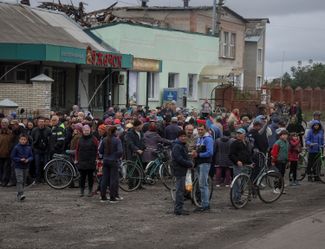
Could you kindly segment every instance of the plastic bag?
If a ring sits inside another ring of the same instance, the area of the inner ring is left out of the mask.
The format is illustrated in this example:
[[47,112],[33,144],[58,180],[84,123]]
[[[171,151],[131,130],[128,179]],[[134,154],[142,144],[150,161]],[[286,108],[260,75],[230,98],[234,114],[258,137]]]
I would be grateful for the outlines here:
[[191,169],[188,169],[186,174],[185,183],[185,187],[186,191],[191,192],[192,190],[192,174]]

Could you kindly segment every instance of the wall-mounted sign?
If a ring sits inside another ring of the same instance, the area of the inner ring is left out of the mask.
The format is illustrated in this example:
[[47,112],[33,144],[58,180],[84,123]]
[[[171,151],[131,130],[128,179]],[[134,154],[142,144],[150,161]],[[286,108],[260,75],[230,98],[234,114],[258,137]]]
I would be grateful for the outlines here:
[[87,47],[87,51],[86,64],[104,67],[121,68],[122,68],[122,55],[118,55],[104,52],[96,51],[93,50],[89,47]]
[[136,58],[134,58],[133,61],[133,66],[132,70],[134,71],[147,72],[161,72],[162,70],[161,65],[161,61],[152,59]]

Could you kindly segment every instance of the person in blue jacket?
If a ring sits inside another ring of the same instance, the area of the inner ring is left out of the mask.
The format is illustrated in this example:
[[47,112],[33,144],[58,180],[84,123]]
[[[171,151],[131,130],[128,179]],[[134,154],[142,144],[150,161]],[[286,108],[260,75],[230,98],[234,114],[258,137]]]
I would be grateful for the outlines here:
[[28,173],[30,163],[33,159],[33,155],[31,146],[28,143],[28,135],[23,133],[19,137],[19,142],[13,149],[11,153],[11,159],[13,162],[15,167],[17,194],[17,200],[22,202],[25,198],[24,191],[24,187]]
[[196,150],[192,151],[192,157],[195,158],[196,166],[198,170],[199,174],[199,183],[201,195],[201,201],[202,207],[196,209],[195,212],[202,212],[210,210],[209,199],[210,194],[209,191],[208,178],[214,152],[214,142],[211,136],[207,131],[205,124],[199,124],[197,129],[199,137],[196,144]]
[[[324,131],[322,127],[321,122],[317,120],[313,120],[311,123],[311,129],[307,131],[309,132],[307,134],[305,143],[308,148],[308,163],[307,167],[308,181],[319,181],[319,177],[315,176],[315,167],[311,167],[313,166],[319,152],[323,149],[324,143]],[[311,177],[314,176],[314,179]]]

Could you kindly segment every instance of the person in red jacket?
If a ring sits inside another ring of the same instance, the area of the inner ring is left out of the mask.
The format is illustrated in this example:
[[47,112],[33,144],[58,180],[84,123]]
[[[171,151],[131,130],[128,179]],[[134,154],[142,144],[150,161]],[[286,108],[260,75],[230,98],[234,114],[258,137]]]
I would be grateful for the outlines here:
[[290,163],[290,170],[289,174],[290,178],[290,186],[295,186],[300,185],[298,181],[297,180],[297,167],[299,156],[300,151],[301,153],[301,145],[299,137],[297,133],[292,133],[289,139],[289,148],[288,159]]

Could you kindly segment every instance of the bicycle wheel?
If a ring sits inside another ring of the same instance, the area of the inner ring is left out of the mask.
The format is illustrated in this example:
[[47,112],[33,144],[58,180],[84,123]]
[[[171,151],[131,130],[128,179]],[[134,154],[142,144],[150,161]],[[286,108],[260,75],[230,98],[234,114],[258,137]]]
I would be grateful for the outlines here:
[[320,157],[320,158],[317,159],[314,163],[312,169],[313,167],[315,169],[315,173],[316,177],[319,177],[318,181],[319,180],[323,183],[325,183],[325,160]]
[[130,161],[127,161],[122,163],[119,167],[119,186],[122,190],[127,192],[131,192],[139,188],[141,184],[143,177],[143,172],[134,162]]
[[232,204],[234,208],[238,209],[242,208],[246,205],[250,198],[251,193],[252,185],[250,178],[247,174],[238,174],[233,180],[231,184],[230,191],[230,196],[231,204]]
[[68,161],[63,159],[53,159],[46,164],[45,169],[45,180],[47,184],[51,187],[55,189],[63,189],[67,187],[71,184],[72,181],[74,176],[74,172],[72,164]]
[[162,163],[164,164],[161,164],[159,171],[160,178],[163,184],[167,189],[167,190],[171,190],[171,189],[175,183],[173,179],[172,170],[170,164],[166,163]]
[[306,171],[308,162],[306,156],[300,155],[299,156],[299,157],[297,165],[297,179],[298,181],[302,181],[304,179],[306,175]]
[[261,176],[260,180],[258,182],[258,195],[261,201],[265,203],[270,203],[274,202],[279,199],[283,192],[284,188],[284,182],[283,178],[280,173],[274,171],[270,171],[265,174]]
[[[193,183],[193,186],[191,196],[193,202],[195,206],[200,207],[202,207],[201,202],[201,192],[200,190],[198,178],[196,178]],[[209,200],[213,199],[212,198],[213,190],[213,181],[211,177],[208,178],[209,194]]]

